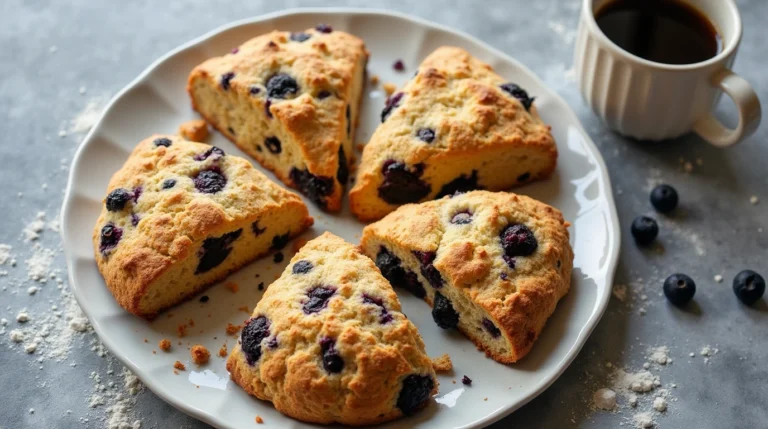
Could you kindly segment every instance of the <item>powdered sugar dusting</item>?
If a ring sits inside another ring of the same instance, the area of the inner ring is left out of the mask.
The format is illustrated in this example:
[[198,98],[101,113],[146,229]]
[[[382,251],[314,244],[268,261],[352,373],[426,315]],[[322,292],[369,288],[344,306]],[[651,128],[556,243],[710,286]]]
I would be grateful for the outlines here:
[[69,133],[86,133],[93,127],[100,117],[109,98],[105,96],[101,96],[99,97],[95,97],[89,100],[83,110],[70,122]]

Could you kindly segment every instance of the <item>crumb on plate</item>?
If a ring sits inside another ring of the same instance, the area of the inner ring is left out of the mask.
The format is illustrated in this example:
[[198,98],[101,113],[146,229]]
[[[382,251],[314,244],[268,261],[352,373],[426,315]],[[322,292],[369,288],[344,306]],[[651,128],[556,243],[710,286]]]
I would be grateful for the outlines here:
[[177,360],[174,364],[173,367],[178,370],[185,371],[186,369],[184,364]]
[[209,132],[207,124],[204,120],[191,120],[181,124],[179,128],[179,134],[186,139],[197,142],[202,142],[207,139]]
[[432,362],[435,372],[446,372],[452,370],[452,362],[448,354],[444,354],[441,356],[436,358],[432,358]]
[[161,339],[159,343],[159,347],[162,351],[166,352],[170,351],[171,347],[171,342],[167,339]]
[[396,90],[396,85],[392,83],[386,83],[382,85],[385,92],[388,96],[393,94]]
[[191,354],[192,360],[195,364],[199,365],[203,365],[207,363],[210,357],[210,353],[206,347],[198,344],[193,346],[191,350]]

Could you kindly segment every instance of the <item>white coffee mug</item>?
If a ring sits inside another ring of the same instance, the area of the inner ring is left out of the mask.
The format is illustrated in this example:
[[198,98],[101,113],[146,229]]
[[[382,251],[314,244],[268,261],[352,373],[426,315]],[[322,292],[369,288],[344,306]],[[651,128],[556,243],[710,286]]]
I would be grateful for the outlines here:
[[[692,131],[715,146],[725,147],[737,143],[757,130],[761,119],[761,107],[757,95],[747,81],[731,71],[742,33],[742,24],[738,10],[733,0],[686,0],[687,3],[699,11],[711,22],[722,39],[723,48],[717,55],[703,62],[681,65],[666,64],[649,61],[629,53],[610,40],[599,28],[595,18],[596,12],[607,3],[614,0],[583,0],[575,52],[575,69],[582,94],[594,112],[612,128],[625,135],[643,140],[659,140],[677,137]],[[723,91],[732,98],[738,110],[739,118],[737,128],[729,129],[713,116],[713,109]]]

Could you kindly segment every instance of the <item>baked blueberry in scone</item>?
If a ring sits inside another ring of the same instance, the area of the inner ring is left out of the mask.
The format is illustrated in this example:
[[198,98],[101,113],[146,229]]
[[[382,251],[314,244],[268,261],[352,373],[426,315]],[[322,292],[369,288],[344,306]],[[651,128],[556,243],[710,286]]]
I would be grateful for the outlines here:
[[95,259],[108,287],[120,305],[130,312],[151,319],[159,312],[188,298],[247,263],[307,229],[314,222],[299,196],[276,185],[244,159],[227,154],[218,147],[187,141],[172,135],[154,135],[138,145],[120,170],[115,173],[109,184],[103,208],[93,232]]
[[241,332],[240,340],[228,359],[227,366],[233,380],[250,394],[273,403],[278,411],[302,421],[325,424],[369,425],[387,421],[419,411],[437,391],[438,385],[432,365],[416,327],[402,313],[397,295],[371,260],[361,254],[360,249],[327,232],[303,246],[293,258],[279,279],[270,285]]
[[298,190],[323,209],[336,212],[340,209],[343,190],[348,178],[348,165],[353,154],[353,144],[368,56],[363,41],[349,34],[321,25],[316,28],[296,33],[276,31],[251,39],[224,56],[210,59],[197,66],[190,74],[187,88],[193,107],[211,124],[240,148],[276,174],[284,183]]
[[549,127],[540,120],[531,96],[521,87],[497,75],[490,66],[478,60],[462,49],[454,47],[441,47],[428,56],[419,67],[417,74],[400,90],[388,98],[381,115],[381,123],[364,149],[356,183],[350,193],[351,211],[362,220],[376,220],[404,204],[425,201],[462,191],[481,189],[497,191],[550,176],[556,166],[557,150]]
[[527,197],[505,192],[473,191],[419,204],[405,205],[364,229],[361,244],[362,251],[372,259],[392,285],[403,287],[432,305],[432,316],[437,325],[444,329],[457,328],[489,356],[502,363],[514,363],[527,354],[559,301],[569,291],[573,257],[569,241],[568,224],[557,209]]

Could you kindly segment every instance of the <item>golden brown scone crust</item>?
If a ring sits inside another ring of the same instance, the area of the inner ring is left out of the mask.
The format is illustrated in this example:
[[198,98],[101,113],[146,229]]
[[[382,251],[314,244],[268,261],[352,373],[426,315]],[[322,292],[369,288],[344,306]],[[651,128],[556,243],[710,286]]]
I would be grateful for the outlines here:
[[[569,290],[573,256],[569,241],[568,224],[557,209],[525,196],[502,192],[475,191],[424,203],[406,205],[364,229],[361,244],[364,253],[375,260],[383,247],[398,256],[404,268],[415,273],[427,293],[425,299],[432,306],[436,290],[420,270],[421,265],[413,251],[437,253],[432,263],[445,282],[439,292],[449,298],[460,315],[458,328],[493,359],[505,363],[516,362],[527,354],[559,301]],[[513,269],[504,261],[500,235],[506,226],[522,223],[533,232],[539,245],[530,256],[516,256]],[[502,333],[495,339],[483,325],[483,318],[489,319]],[[460,212],[471,213],[471,221],[463,224],[450,222]]]
[[[358,248],[327,232],[303,246],[277,281],[270,285],[254,311],[249,323],[263,316],[269,321],[269,333],[259,343],[260,356],[250,364],[242,347],[249,329],[244,327],[240,340],[227,361],[227,367],[233,380],[250,394],[273,403],[276,409],[289,416],[303,421],[326,424],[335,422],[350,425],[367,425],[388,421],[404,415],[397,405],[404,378],[414,375],[430,379],[433,387],[424,402],[437,391],[437,383],[431,361],[426,354],[423,342],[416,328],[403,314],[396,294],[370,259],[361,254]],[[304,308],[308,301],[307,292],[320,285],[336,290],[318,312],[305,313]],[[341,372],[331,372],[324,367],[320,342],[330,338],[337,355],[344,361]],[[312,266],[304,272],[294,273],[293,269],[300,261],[308,261]],[[364,301],[365,296],[379,301],[381,305]]]
[[[196,67],[189,76],[187,89],[194,109],[224,135],[278,176],[283,182],[311,196],[291,173],[293,168],[326,179],[333,188],[329,193],[312,199],[328,211],[340,210],[344,183],[340,183],[337,177],[341,162],[349,165],[354,154],[353,144],[355,128],[357,123],[368,53],[362,40],[347,33],[339,31],[323,32],[309,29],[302,33],[276,31],[253,38],[226,55],[209,59]],[[270,78],[278,74],[287,74],[298,84],[298,92],[282,97],[269,97],[266,85]],[[280,153],[275,153],[263,142],[270,137],[278,137],[282,146]],[[295,34],[302,34],[309,39],[301,41],[296,39]],[[221,78],[232,74],[224,86]],[[341,147],[345,156],[340,160]]]
[[[364,150],[356,183],[350,193],[351,211],[362,220],[375,220],[396,209],[399,204],[390,204],[380,197],[379,188],[383,181],[382,167],[387,159],[405,163],[409,171],[415,172],[421,164],[424,172],[418,178],[431,187],[427,195],[415,202],[430,200],[459,188],[463,191],[474,189],[504,190],[513,186],[548,177],[556,167],[557,151],[549,126],[540,121],[534,105],[527,111],[521,102],[500,87],[507,82],[489,66],[458,47],[441,47],[428,56],[419,67],[418,74],[390,99],[402,97],[373,135]],[[434,131],[434,140],[428,143],[417,135],[422,128]]]
[[[189,298],[206,286],[221,279],[231,271],[265,253],[270,247],[257,245],[243,250],[237,257],[233,251],[230,259],[237,259],[237,264],[220,273],[213,269],[198,276],[189,271],[174,279],[180,287],[186,288],[184,294],[157,308],[150,302],[142,302],[148,292],[163,291],[169,284],[158,284],[181,265],[191,263],[194,270],[201,244],[206,238],[222,236],[236,228],[243,228],[238,241],[253,233],[250,226],[271,213],[293,213],[285,231],[273,231],[282,235],[290,228],[289,236],[298,235],[314,223],[300,197],[277,186],[245,160],[235,156],[211,152],[207,159],[194,159],[212,150],[213,146],[187,141],[172,135],[153,135],[138,144],[121,169],[114,174],[108,186],[107,194],[119,188],[126,190],[132,197],[121,210],[110,211],[104,206],[92,233],[95,259],[108,287],[120,305],[130,312],[146,318],[154,317],[158,311]],[[215,193],[203,193],[196,189],[193,178],[202,170],[218,169],[228,180],[223,189]],[[101,250],[101,230],[107,223],[121,229],[122,236],[114,247]],[[265,240],[269,241],[270,225],[259,225],[265,232]]]

